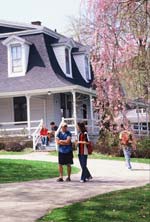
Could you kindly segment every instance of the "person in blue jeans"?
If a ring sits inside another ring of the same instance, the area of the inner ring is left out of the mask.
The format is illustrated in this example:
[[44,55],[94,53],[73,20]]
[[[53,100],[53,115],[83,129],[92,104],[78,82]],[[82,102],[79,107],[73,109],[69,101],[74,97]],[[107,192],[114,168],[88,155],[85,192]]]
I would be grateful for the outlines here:
[[78,136],[78,140],[76,141],[78,152],[78,156],[81,168],[82,168],[82,170],[80,182],[83,183],[91,179],[92,179],[92,177],[87,167],[87,163],[88,153],[87,145],[89,140],[87,131],[85,127],[85,124],[83,123],[78,123],[77,126],[79,132]]
[[124,156],[126,161],[126,165],[128,169],[132,169],[131,163],[130,161],[132,152],[132,148],[135,149],[136,149],[135,144],[135,139],[134,141],[133,136],[131,132],[122,124],[121,125],[121,131],[119,135],[120,143],[123,150]]

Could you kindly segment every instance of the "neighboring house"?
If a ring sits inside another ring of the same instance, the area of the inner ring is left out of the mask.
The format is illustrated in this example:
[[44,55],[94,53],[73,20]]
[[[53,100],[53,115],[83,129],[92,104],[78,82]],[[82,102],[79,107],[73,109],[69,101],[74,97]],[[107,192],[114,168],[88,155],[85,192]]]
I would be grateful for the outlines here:
[[[147,106],[147,108],[145,105],[145,108],[140,107],[129,110],[127,110],[126,115],[126,117],[130,123],[133,130],[136,134],[143,135],[149,135],[150,133],[150,118]],[[120,113],[118,117],[116,118],[116,122],[120,123],[123,122],[123,115]]]
[[94,128],[94,118],[92,104],[92,98],[96,96],[95,90],[93,90],[91,86],[93,79],[93,74],[90,67],[89,54],[88,48],[76,42],[75,41],[45,27],[41,26],[41,22],[34,22],[29,25],[3,21],[0,21],[0,119],[1,133],[3,130],[12,132],[23,130],[31,136],[34,131],[39,132],[37,127],[39,123],[42,124],[42,118],[44,123],[49,129],[49,123],[54,120],[58,126],[62,119],[62,117],[71,119],[66,119],[74,129],[76,134],[76,129],[75,125],[78,120],[83,119],[87,122],[88,127],[93,130]]

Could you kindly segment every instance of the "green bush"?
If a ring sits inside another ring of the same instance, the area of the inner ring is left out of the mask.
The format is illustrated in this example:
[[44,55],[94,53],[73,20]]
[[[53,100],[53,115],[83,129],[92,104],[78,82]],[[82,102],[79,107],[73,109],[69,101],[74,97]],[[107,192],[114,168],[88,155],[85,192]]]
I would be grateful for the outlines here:
[[142,138],[144,139],[139,139],[137,142],[137,144],[136,157],[149,158],[150,158],[150,138]]
[[98,141],[96,145],[96,150],[101,153],[104,154],[116,156],[119,156],[123,154],[120,154],[119,143],[119,137],[118,133],[113,133],[107,130],[100,132],[100,136]]
[[0,150],[4,150],[5,148],[5,144],[1,142],[0,143]]
[[26,141],[24,144],[25,148],[32,148],[33,146],[33,141]]
[[5,144],[5,150],[8,151],[16,151],[17,152],[22,151],[25,147],[19,143],[13,142],[9,142]]

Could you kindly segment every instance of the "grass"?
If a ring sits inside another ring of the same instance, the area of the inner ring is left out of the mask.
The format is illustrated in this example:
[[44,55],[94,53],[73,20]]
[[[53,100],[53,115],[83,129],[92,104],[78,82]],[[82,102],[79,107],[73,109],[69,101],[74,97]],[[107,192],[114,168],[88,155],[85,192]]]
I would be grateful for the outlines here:
[[[40,161],[19,160],[1,159],[0,159],[0,183],[20,182],[26,181],[39,180],[56,177],[58,177],[58,165],[57,163],[53,163],[41,161]],[[75,167],[72,167],[72,173],[76,173],[79,172],[79,169]],[[66,168],[64,171],[64,175],[66,175]]]
[[[93,154],[88,156],[88,158],[93,159],[100,159],[113,160],[124,161],[124,157],[115,157],[110,155],[106,155],[94,152],[93,153]],[[143,163],[150,164],[150,159],[142,158],[131,158],[131,162]],[[56,151],[53,151],[48,154],[56,156],[58,155]],[[74,151],[74,157],[77,157],[77,153],[78,152]]]
[[91,198],[86,201],[70,205],[63,208],[54,209],[53,211],[37,221],[42,222],[46,221],[53,222],[91,222],[148,222],[150,217],[150,204],[149,206],[150,200],[150,185],[146,185],[146,186],[138,188],[128,189],[121,191],[117,191],[101,195]]
[[27,148],[22,151],[17,152],[13,151],[8,151],[0,150],[0,155],[21,155],[31,153],[33,152],[33,148]]

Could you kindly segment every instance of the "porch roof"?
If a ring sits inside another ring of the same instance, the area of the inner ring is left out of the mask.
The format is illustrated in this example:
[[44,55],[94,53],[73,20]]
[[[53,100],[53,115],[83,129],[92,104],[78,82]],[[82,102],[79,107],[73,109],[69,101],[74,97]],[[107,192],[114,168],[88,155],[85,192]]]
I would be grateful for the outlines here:
[[23,90],[12,92],[1,92],[0,94],[0,98],[17,97],[21,96],[25,96],[30,95],[30,96],[43,95],[48,95],[48,93],[53,94],[69,92],[73,92],[73,91],[88,95],[94,96],[95,98],[96,94],[96,91],[91,88],[87,88],[77,85],[72,85],[68,86],[69,85],[65,86],[59,87],[54,87],[54,86],[50,88],[51,87],[38,89],[27,90]]

